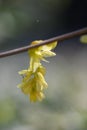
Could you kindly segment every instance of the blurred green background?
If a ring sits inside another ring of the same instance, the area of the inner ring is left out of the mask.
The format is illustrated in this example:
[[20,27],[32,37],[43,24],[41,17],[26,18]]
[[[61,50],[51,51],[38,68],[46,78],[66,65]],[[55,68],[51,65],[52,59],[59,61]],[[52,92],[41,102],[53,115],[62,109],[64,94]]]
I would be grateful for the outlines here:
[[[0,130],[87,130],[87,45],[80,43],[79,37],[78,37],[60,43],[55,50],[58,56],[47,59],[51,62],[49,63],[43,63],[47,70],[46,79],[48,83],[49,87],[45,92],[46,98],[41,102],[34,103],[30,103],[29,98],[21,92],[22,91],[15,86],[21,82],[21,78],[18,74],[18,71],[22,70],[27,68],[29,63],[29,58],[27,52],[20,54],[0,59]],[[87,26],[87,14],[86,16],[87,8],[86,0],[81,1],[71,0],[38,0],[0,0],[0,52],[8,50],[27,45],[34,40],[51,38],[52,37],[62,34]]]

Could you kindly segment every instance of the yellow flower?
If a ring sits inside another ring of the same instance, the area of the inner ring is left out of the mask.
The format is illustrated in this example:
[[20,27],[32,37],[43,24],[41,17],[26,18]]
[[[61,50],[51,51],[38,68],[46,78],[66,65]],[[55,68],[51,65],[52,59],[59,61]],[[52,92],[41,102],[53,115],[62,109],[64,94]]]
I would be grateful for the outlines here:
[[[57,44],[56,40],[55,42],[53,42],[49,44],[34,48],[28,51],[28,53],[30,57],[30,69],[33,70],[34,73],[38,67],[39,66],[41,65],[40,61],[42,61],[40,60],[47,61],[43,58],[48,57],[49,57],[57,55],[53,52],[51,50],[55,48]],[[38,40],[40,41],[34,41],[30,44],[37,44],[42,42],[42,40]]]
[[22,91],[25,95],[26,94],[30,95],[30,99],[31,101],[35,101],[39,100],[40,101],[45,97],[42,91],[43,91],[43,89],[47,88],[48,85],[47,84],[44,78],[45,72],[45,68],[43,66],[39,66],[36,71],[35,73],[34,71],[34,73],[28,70],[23,70],[18,73],[23,76],[23,78],[22,83],[18,85],[19,89],[20,87]]
[[[57,42],[54,42],[47,45],[45,45],[38,47],[34,48],[28,51],[28,53],[30,57],[30,65],[27,70],[23,70],[18,73],[23,77],[22,83],[18,85],[19,89],[20,87],[22,91],[25,95],[26,94],[30,96],[30,101],[37,102],[35,101],[40,101],[45,97],[43,93],[43,90],[47,88],[48,86],[47,82],[46,82],[44,77],[46,72],[46,71],[45,67],[42,66],[41,61],[41,60],[45,61],[47,61],[43,58],[53,56],[57,55],[53,52],[51,50],[55,48],[57,44]],[[38,40],[40,41],[35,41],[31,43],[33,44],[37,44],[42,42],[42,40]]]

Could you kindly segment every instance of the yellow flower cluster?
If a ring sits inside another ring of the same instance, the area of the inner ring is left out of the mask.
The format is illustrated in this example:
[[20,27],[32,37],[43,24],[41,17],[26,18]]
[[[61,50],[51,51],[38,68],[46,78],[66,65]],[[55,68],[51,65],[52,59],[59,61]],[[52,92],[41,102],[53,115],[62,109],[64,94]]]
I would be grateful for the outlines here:
[[[27,70],[23,70],[18,73],[23,76],[23,78],[22,83],[18,85],[19,89],[20,87],[21,89],[22,90],[24,94],[30,95],[30,101],[35,102],[39,100],[40,101],[45,97],[43,93],[43,90],[48,87],[48,84],[46,82],[44,77],[45,75],[46,70],[45,67],[42,66],[41,61],[42,60],[48,62],[45,59],[45,57],[49,57],[57,55],[53,52],[51,50],[55,48],[57,44],[57,42],[52,42],[52,43],[38,47],[28,50],[28,53],[30,57],[30,65],[28,69]],[[34,41],[30,44],[37,44],[42,42],[42,40],[38,40],[40,41]]]

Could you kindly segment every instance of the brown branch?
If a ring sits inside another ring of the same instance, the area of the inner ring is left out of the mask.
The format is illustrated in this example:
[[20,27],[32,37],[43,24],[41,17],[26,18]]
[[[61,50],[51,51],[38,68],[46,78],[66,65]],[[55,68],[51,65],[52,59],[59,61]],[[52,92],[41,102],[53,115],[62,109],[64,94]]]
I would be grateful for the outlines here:
[[23,47],[11,50],[3,52],[0,53],[0,58],[6,57],[9,56],[20,53],[27,51],[29,49],[30,49],[43,45],[48,44],[52,42],[56,41],[60,42],[65,40],[79,36],[83,34],[86,34],[87,32],[87,27],[79,30],[78,30],[65,34],[55,37],[45,40],[39,44],[34,45],[30,45]]

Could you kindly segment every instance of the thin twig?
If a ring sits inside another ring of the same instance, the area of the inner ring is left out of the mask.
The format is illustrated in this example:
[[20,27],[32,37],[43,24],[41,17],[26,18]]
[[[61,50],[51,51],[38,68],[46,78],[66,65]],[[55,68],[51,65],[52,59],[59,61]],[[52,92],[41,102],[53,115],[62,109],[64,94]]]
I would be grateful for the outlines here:
[[79,36],[83,34],[86,34],[87,32],[87,27],[79,30],[78,30],[65,34],[58,36],[45,40],[42,42],[38,44],[25,46],[20,48],[15,49],[3,52],[0,53],[0,58],[6,57],[9,56],[20,53],[27,51],[29,49],[30,49],[43,45],[48,44],[52,42],[56,41],[60,42],[65,40]]

